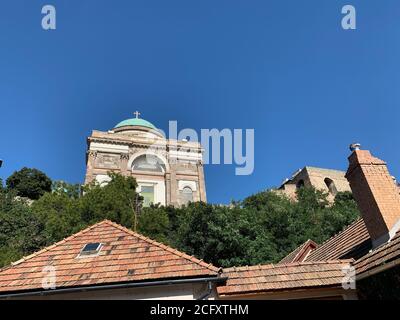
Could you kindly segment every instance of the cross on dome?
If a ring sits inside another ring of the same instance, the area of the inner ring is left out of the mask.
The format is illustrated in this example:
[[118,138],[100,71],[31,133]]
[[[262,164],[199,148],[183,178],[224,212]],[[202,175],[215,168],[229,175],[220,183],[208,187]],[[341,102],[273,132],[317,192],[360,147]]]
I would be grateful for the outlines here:
[[139,127],[146,127],[150,129],[157,130],[157,128],[151,123],[139,117],[142,114],[138,111],[134,111],[136,112],[133,112],[134,117],[130,117],[129,119],[124,120],[117,124],[114,128],[126,127],[130,126],[131,128],[132,126]]

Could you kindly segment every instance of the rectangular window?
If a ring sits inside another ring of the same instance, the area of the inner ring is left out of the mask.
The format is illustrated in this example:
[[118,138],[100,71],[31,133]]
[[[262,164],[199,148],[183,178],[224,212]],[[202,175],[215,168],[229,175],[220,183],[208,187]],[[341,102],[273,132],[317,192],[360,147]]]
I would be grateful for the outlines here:
[[89,243],[85,244],[77,258],[89,257],[96,256],[98,255],[102,247],[102,243]]
[[181,200],[181,204],[187,205],[189,202],[193,202],[193,192],[191,188],[189,187],[184,187],[182,191],[180,191]]
[[154,186],[142,186],[141,189],[140,195],[144,198],[143,201],[143,206],[145,207],[149,207],[151,203],[154,203]]

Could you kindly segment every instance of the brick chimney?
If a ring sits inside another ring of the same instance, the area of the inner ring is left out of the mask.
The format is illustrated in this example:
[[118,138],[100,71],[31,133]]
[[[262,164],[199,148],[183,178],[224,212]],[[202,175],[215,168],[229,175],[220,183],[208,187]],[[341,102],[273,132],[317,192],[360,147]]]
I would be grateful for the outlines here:
[[400,197],[397,186],[389,172],[385,162],[371,155],[370,151],[366,150],[360,150],[358,145],[354,145],[357,147],[351,147],[352,153],[349,157],[349,166],[346,175],[356,201],[373,243],[374,247],[386,242],[393,237],[396,232],[400,227]]

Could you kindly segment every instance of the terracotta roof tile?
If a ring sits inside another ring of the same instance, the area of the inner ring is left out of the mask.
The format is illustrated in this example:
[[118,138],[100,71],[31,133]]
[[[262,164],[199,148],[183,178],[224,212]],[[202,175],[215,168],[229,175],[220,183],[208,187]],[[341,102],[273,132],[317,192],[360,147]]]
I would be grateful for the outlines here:
[[306,261],[320,261],[351,258],[357,259],[366,254],[371,248],[371,240],[367,229],[363,220],[360,218],[348,226],[341,232],[329,239],[312,251],[306,259]]
[[354,267],[355,265],[357,277],[367,272],[368,272],[381,265],[400,258],[400,231],[398,231],[391,241],[377,248],[361,258],[355,262]]
[[[219,269],[205,262],[143,236],[110,221],[105,220],[42,250],[21,259],[10,266],[0,270],[0,293],[13,291],[36,290],[42,290],[43,268],[50,265],[55,267],[56,273],[56,288],[62,287],[79,286],[132,281],[145,281],[187,277],[214,276],[219,274]],[[93,242],[101,242],[103,246],[98,256],[92,257],[76,258],[84,245]]]
[[286,290],[316,287],[324,287],[329,286],[336,287],[341,285],[343,278],[343,267],[348,265],[354,260],[306,262],[288,264],[268,265],[224,269],[222,276],[229,277],[225,285],[217,287],[218,295],[231,295],[266,292],[280,290]]

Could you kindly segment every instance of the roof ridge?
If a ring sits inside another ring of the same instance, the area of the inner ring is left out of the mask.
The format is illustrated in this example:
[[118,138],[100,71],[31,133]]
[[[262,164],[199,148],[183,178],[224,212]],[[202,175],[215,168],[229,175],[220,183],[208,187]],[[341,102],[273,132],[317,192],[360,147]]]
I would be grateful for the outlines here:
[[147,237],[129,229],[112,221],[108,220],[104,220],[103,222],[107,223],[121,230],[142,240],[152,244],[170,252],[183,258],[197,264],[210,270],[214,272],[220,272],[221,268],[214,266],[210,263],[206,263],[206,262],[193,256],[189,255],[171,247],[164,244],[151,239]]
[[29,255],[25,256],[20,259],[1,269],[0,268],[0,272],[4,271],[15,266],[20,264],[39,255],[52,249],[76,237],[81,235],[90,230],[104,223],[106,221],[104,220],[102,221],[97,223],[93,225],[87,227],[83,229],[78,232],[71,235],[49,246],[44,247],[44,248]]
[[310,261],[296,262],[284,264],[269,264],[250,266],[241,266],[239,267],[235,266],[227,268],[223,268],[223,272],[236,272],[259,269],[260,270],[270,269],[275,268],[282,268],[294,266],[312,265],[329,264],[338,264],[352,263],[356,261],[353,259],[332,259],[332,260]]
[[272,264],[263,264],[265,265],[261,265],[247,266],[249,265],[243,266],[235,266],[227,268],[222,268],[223,272],[234,271],[234,272],[241,271],[245,271],[259,269],[265,269],[272,268],[275,266]]
[[310,261],[296,262],[284,264],[280,265],[280,266],[284,267],[285,266],[297,266],[306,265],[325,264],[344,263],[348,262],[352,262],[355,260],[353,259],[327,259],[329,260]]
[[307,164],[304,168],[314,169],[328,171],[334,171],[343,173],[347,173],[345,172],[347,171],[338,169],[325,168],[313,166],[307,166]]

